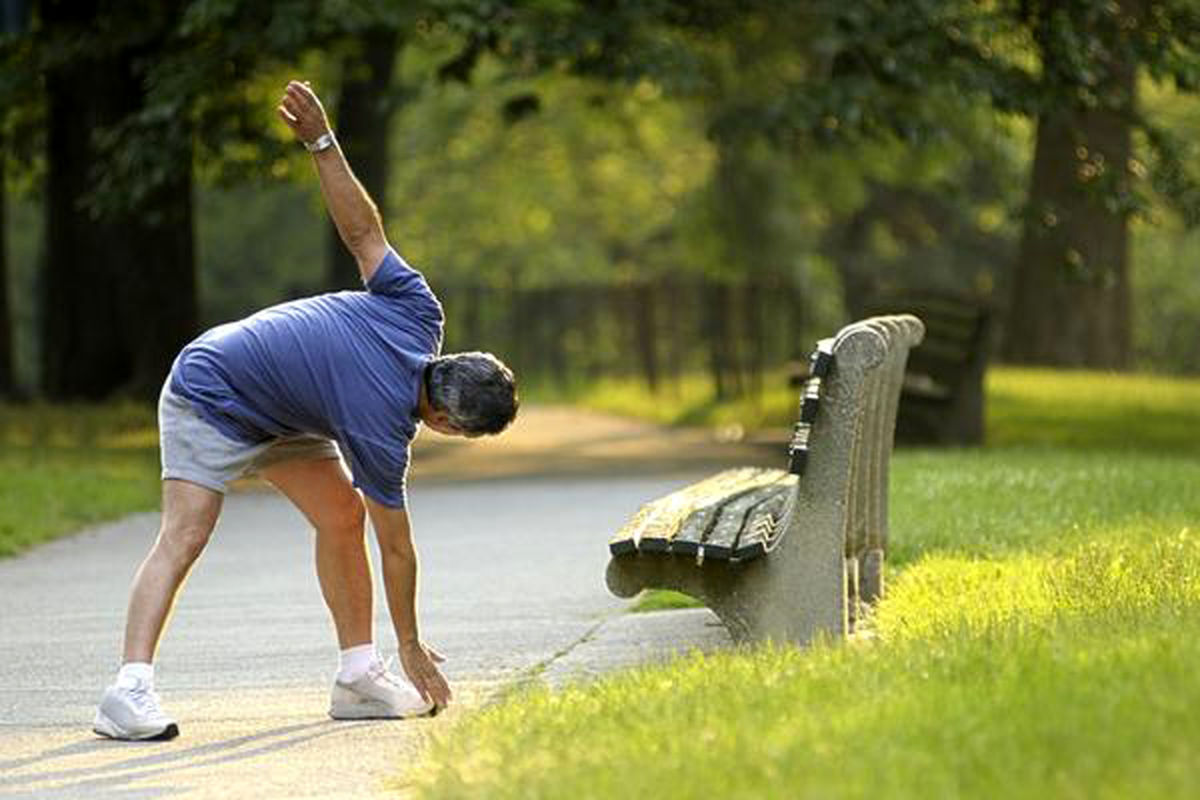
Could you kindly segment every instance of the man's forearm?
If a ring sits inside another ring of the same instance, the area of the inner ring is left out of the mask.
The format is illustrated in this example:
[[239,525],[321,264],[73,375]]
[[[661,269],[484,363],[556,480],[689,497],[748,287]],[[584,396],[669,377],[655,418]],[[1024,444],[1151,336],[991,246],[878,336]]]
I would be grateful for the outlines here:
[[349,250],[357,257],[364,248],[373,241],[383,241],[383,228],[378,209],[364,188],[354,175],[339,146],[335,145],[313,155],[325,203],[341,238]]
[[384,550],[382,557],[382,563],[386,597],[390,615],[399,645],[420,641],[416,612],[416,600],[418,573],[418,564],[416,553],[389,553]]
[[402,509],[386,507],[367,497],[366,504],[380,545],[387,603],[399,645],[399,655],[406,674],[423,698],[442,707],[452,698],[447,682],[435,664],[442,659],[421,642],[417,624],[416,602],[417,596],[418,561],[407,513]]
[[388,248],[378,210],[365,190],[355,177],[336,142],[328,143],[332,136],[329,122],[322,105],[307,83],[290,80],[277,110],[281,118],[308,148],[323,147],[313,154],[325,203],[342,240],[357,261],[364,281],[369,281]]

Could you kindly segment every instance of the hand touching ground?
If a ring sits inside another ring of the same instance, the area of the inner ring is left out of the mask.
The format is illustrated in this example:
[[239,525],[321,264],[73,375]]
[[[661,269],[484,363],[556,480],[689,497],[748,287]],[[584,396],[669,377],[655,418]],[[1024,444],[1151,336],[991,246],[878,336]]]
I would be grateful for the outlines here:
[[436,665],[445,660],[440,654],[418,642],[410,642],[401,645],[399,649],[400,660],[406,674],[417,690],[426,701],[435,703],[439,708],[446,707],[452,696],[448,683]]

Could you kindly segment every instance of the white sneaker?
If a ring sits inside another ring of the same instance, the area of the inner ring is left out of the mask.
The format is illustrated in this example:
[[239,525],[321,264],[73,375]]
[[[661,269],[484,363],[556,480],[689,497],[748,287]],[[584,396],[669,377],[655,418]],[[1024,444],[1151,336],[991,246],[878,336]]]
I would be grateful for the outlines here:
[[347,684],[336,680],[332,688],[330,716],[335,719],[403,719],[437,714],[436,704],[423,700],[412,684],[406,679],[392,672],[388,663],[376,660],[364,675]]
[[179,732],[176,722],[161,710],[158,696],[148,683],[139,681],[130,685],[114,684],[105,691],[96,713],[93,725],[94,732],[108,738],[127,740],[169,740],[175,738]]

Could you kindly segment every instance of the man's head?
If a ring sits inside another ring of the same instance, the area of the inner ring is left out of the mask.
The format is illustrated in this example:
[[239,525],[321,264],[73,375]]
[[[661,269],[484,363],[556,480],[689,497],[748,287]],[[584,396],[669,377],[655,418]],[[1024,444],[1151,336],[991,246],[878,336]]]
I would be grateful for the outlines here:
[[515,381],[512,371],[498,359],[489,353],[469,352],[438,357],[429,364],[425,376],[425,402],[420,405],[420,417],[430,428],[447,435],[476,436],[501,433],[515,417],[519,406]]

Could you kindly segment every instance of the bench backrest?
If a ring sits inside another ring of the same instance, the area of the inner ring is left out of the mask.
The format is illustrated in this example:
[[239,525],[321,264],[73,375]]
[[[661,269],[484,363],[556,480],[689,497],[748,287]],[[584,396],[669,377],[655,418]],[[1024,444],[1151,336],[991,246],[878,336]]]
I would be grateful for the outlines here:
[[791,536],[787,533],[792,526],[838,531],[843,538],[839,546],[852,559],[872,549],[886,548],[888,470],[900,393],[909,351],[920,343],[925,329],[920,319],[911,315],[891,315],[870,318],[848,325],[817,349],[830,353],[830,370],[820,379],[820,391],[814,414],[812,392],[806,390],[797,439],[806,439],[807,456],[793,460],[794,466],[802,466],[802,476],[795,489],[795,503],[780,528],[780,546],[809,533]]

